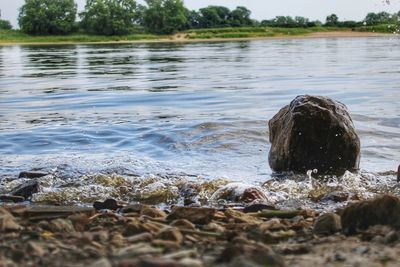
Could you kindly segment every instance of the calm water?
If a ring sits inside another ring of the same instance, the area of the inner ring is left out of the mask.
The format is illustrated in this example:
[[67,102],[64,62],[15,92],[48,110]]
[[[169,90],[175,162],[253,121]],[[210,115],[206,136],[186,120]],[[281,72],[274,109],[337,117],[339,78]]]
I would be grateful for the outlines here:
[[246,180],[257,183],[267,180],[271,173],[267,160],[269,148],[267,122],[276,112],[299,94],[316,94],[328,96],[345,103],[349,108],[362,142],[361,169],[370,172],[395,170],[400,161],[400,39],[395,36],[374,38],[308,39],[179,44],[79,45],[57,46],[9,46],[0,48],[0,176],[9,177],[29,168],[61,169],[66,172],[85,174],[104,172],[108,173],[155,174],[178,174],[197,175],[205,179],[224,177],[234,180]]

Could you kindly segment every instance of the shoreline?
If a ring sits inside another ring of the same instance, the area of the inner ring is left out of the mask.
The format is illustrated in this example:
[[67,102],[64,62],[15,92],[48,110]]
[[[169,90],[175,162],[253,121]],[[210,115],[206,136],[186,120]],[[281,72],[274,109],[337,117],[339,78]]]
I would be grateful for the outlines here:
[[50,42],[2,42],[0,39],[0,46],[12,46],[16,45],[20,46],[45,45],[83,45],[96,44],[100,45],[105,44],[135,44],[158,43],[190,43],[213,42],[222,42],[245,41],[273,40],[296,39],[307,39],[330,38],[350,38],[373,37],[380,37],[397,36],[399,35],[388,33],[365,32],[343,31],[331,31],[329,32],[316,32],[307,34],[293,35],[280,35],[268,37],[248,37],[226,38],[202,38],[192,39],[183,37],[176,37],[180,35],[178,34],[168,38],[153,39],[133,40],[89,42],[76,42],[72,41]]

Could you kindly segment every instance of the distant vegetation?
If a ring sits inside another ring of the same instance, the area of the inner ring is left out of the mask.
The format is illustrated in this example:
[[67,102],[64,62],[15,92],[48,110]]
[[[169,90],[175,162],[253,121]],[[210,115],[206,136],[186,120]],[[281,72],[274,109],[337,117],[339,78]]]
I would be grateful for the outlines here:
[[[304,17],[278,16],[274,18],[260,21],[251,18],[251,11],[245,7],[240,6],[232,10],[226,7],[213,5],[196,10],[190,10],[185,7],[183,0],[145,0],[145,4],[139,4],[134,0],[87,0],[84,11],[79,14],[77,12],[77,6],[74,0],[25,0],[24,4],[20,9],[18,20],[21,30],[11,30],[11,25],[8,21],[0,19],[0,32],[1,41],[10,40],[31,39],[27,36],[46,36],[51,40],[61,40],[63,35],[69,40],[81,39],[94,40],[102,39],[109,40],[125,40],[154,38],[158,35],[169,35],[179,32],[185,32],[185,36],[192,39],[203,38],[254,37],[303,34],[316,31],[339,30],[373,31],[380,32],[398,32],[400,27],[400,13],[390,14],[386,12],[370,13],[361,21],[343,21],[335,14],[328,15],[324,22],[311,20]],[[100,36],[109,36],[109,38],[100,38]],[[59,36],[53,38],[48,36]]]

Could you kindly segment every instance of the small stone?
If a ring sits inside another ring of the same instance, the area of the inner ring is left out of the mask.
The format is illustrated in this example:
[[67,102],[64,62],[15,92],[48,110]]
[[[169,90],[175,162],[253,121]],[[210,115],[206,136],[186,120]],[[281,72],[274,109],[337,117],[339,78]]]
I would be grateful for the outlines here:
[[37,171],[23,171],[19,174],[18,178],[30,178],[28,179],[40,178],[44,176],[48,175],[48,173]]
[[247,203],[256,202],[267,202],[269,201],[267,197],[260,187],[255,186],[242,183],[230,183],[220,188],[214,192],[210,199],[212,201],[224,200],[231,202],[242,202]]
[[31,252],[32,252],[34,256],[39,257],[43,257],[45,254],[46,253],[41,244],[40,244],[36,242],[31,241],[29,242],[28,243],[28,247],[30,251]]
[[162,249],[153,247],[149,244],[145,243],[137,243],[139,244],[134,244],[127,247],[122,248],[117,251],[115,255],[121,258],[134,258],[138,256],[145,255],[157,255],[162,253]]
[[140,214],[143,216],[147,216],[153,218],[166,218],[167,216],[165,212],[157,208],[151,207],[152,206],[143,205],[142,210],[141,208]]
[[102,258],[102,259],[96,261],[89,265],[89,267],[112,267],[112,265],[110,261],[106,258]]
[[183,240],[183,236],[179,230],[175,228],[171,228],[167,227],[159,232],[155,237],[155,238],[164,240],[173,241],[177,243],[177,244],[181,244]]
[[149,242],[153,240],[153,235],[149,233],[145,232],[146,233],[143,233],[127,237],[126,240],[129,243]]
[[389,233],[385,235],[384,239],[384,243],[387,244],[389,244],[397,242],[399,239],[399,234],[395,231],[390,231]]
[[214,232],[221,233],[225,232],[225,228],[222,226],[214,222],[212,222],[208,224],[203,227],[204,230]]
[[170,225],[170,226],[175,227],[181,229],[191,230],[195,230],[196,229],[195,225],[188,220],[184,219],[177,219],[179,220],[174,220]]
[[15,231],[21,230],[22,228],[15,220],[15,218],[5,209],[1,207],[0,208],[0,232],[4,232]]
[[210,222],[212,220],[216,210],[212,208],[206,208],[190,207],[174,206],[172,209],[171,213],[167,216],[167,221],[172,221],[178,219],[186,219],[196,224],[206,224]]
[[331,192],[325,196],[320,200],[325,201],[342,202],[343,202],[348,200],[349,196],[349,194],[345,192],[335,191],[333,192]]
[[328,235],[333,234],[340,231],[342,229],[341,224],[341,220],[340,216],[334,213],[327,213],[318,217],[315,222],[313,230],[315,234],[320,235]]
[[[285,266],[283,259],[278,255],[269,247],[261,243],[254,243],[242,238],[236,238],[231,241],[223,251],[217,260],[218,263],[228,263],[235,262],[236,266],[240,266],[242,264],[242,266],[262,266],[281,267]],[[237,264],[240,262],[241,264]]]
[[179,267],[202,267],[206,266],[202,263],[202,261],[195,259],[189,258],[185,258],[179,261]]
[[93,204],[93,207],[97,210],[101,210],[105,209],[112,210],[116,210],[123,207],[120,205],[119,205],[117,201],[113,199],[108,199],[103,202],[97,201]]
[[69,233],[75,232],[75,229],[70,219],[55,219],[51,221],[50,221],[48,226],[52,232],[56,232]]
[[264,210],[276,210],[276,208],[270,205],[262,204],[253,204],[244,208],[243,212],[247,213],[251,213],[258,212]]
[[231,209],[226,209],[225,211],[225,215],[228,219],[232,219],[233,220],[237,223],[246,223],[251,224],[260,223],[261,221],[257,218],[253,216],[251,216],[245,213]]

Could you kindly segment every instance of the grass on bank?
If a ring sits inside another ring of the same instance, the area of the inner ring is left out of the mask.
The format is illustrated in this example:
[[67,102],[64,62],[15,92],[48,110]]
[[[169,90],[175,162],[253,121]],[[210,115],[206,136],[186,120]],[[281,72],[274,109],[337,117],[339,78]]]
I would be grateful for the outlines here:
[[[258,27],[237,27],[202,29],[192,29],[179,34],[183,39],[212,39],[235,38],[281,37],[288,36],[300,36],[318,32],[345,31],[375,32],[380,33],[399,33],[400,29],[400,25],[391,24],[383,24],[385,25],[367,26],[360,27],[353,29],[349,28],[327,27],[292,28]],[[37,36],[28,35],[19,30],[0,30],[0,44],[11,43],[80,43],[103,42],[139,41],[156,40],[163,40],[174,39],[174,36],[149,34],[145,33],[138,33],[120,36],[109,36],[91,35],[82,33],[78,33],[69,35]]]
[[67,35],[36,36],[26,34],[19,30],[0,30],[0,43],[70,43],[111,42],[126,41],[149,40],[156,40],[165,38],[166,37],[161,35],[145,34],[134,34],[119,36],[110,36],[92,35],[79,33],[75,34]]

